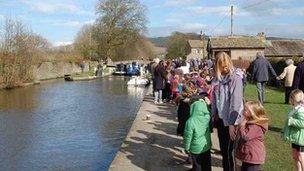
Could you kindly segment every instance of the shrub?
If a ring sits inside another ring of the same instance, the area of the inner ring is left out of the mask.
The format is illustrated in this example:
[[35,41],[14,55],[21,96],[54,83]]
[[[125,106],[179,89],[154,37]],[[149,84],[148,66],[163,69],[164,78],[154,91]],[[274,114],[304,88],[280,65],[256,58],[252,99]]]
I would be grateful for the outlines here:
[[4,38],[1,44],[0,54],[1,68],[1,73],[0,73],[2,77],[3,83],[5,87],[9,88],[20,85],[23,82],[31,81],[33,79],[31,73],[31,67],[33,62],[37,57],[38,52],[40,47],[45,47],[42,44],[44,40],[39,36],[34,34],[30,31],[19,21],[15,21],[11,19],[6,19],[4,26]]
[[[287,59],[291,59],[293,60],[295,65],[297,65],[300,61],[301,63],[301,58],[299,57],[286,57],[276,58],[272,57],[274,58],[268,58],[268,59],[275,71],[277,75],[280,75],[283,71],[286,66],[285,60],[286,61]],[[279,84],[279,85],[278,84],[276,80],[275,79],[271,79],[273,80],[270,80],[270,85],[271,85],[275,84],[276,86],[280,86],[282,87],[284,86],[283,81],[282,79]]]
[[243,69],[245,69],[247,71],[249,69],[251,62],[252,61],[248,60],[239,59],[237,60],[233,60],[233,65],[238,68]]

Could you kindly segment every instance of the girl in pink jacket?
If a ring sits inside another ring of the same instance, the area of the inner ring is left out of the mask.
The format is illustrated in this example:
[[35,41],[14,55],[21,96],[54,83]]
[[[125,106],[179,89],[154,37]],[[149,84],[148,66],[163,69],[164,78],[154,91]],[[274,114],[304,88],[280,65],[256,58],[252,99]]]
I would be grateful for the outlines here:
[[259,101],[249,101],[245,103],[244,112],[244,120],[240,126],[237,137],[238,139],[236,146],[236,158],[242,161],[242,165],[241,170],[244,171],[261,171],[261,164],[264,164],[266,156],[266,152],[264,144],[264,135],[268,129],[268,123],[269,119],[265,116],[265,110]]

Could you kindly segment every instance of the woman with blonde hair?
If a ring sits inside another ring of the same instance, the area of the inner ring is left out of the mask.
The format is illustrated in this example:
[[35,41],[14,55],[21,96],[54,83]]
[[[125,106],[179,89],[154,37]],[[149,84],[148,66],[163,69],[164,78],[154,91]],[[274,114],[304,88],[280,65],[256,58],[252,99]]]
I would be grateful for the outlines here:
[[223,167],[224,171],[231,171],[235,170],[235,165],[233,153],[233,147],[234,141],[236,137],[236,126],[242,122],[243,116],[243,86],[244,74],[240,69],[234,68],[231,59],[227,53],[223,52],[219,52],[216,56],[215,69],[215,80],[213,84],[213,88],[212,111],[212,115],[214,119],[215,125],[217,125],[220,148],[223,159]]

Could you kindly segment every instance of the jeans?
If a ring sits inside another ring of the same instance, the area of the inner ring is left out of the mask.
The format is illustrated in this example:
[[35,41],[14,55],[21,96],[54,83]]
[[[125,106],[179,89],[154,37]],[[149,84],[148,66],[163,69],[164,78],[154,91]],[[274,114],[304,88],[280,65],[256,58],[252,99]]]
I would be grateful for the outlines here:
[[160,102],[162,101],[162,90],[157,90],[155,91],[154,92],[154,101],[157,102],[155,101]]
[[267,82],[257,82],[256,87],[257,85],[258,97],[258,98],[261,104],[263,104],[265,101],[265,83]]

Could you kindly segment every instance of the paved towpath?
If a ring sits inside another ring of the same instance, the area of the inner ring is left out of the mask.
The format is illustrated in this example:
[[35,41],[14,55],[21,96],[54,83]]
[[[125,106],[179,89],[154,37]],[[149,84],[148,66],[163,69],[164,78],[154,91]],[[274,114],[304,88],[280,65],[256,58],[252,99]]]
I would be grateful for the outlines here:
[[[174,105],[170,104],[155,105],[151,96],[146,96],[129,132],[126,138],[111,165],[109,170],[113,171],[156,170],[158,171],[163,170],[189,170],[192,166],[185,163],[187,156],[183,151],[182,137],[176,136],[177,119],[176,116],[176,108]],[[212,170],[221,170],[221,157],[215,152],[219,150],[218,140],[215,131],[212,135],[213,146],[212,149]],[[147,121],[146,116],[147,114],[151,115],[151,119]]]

